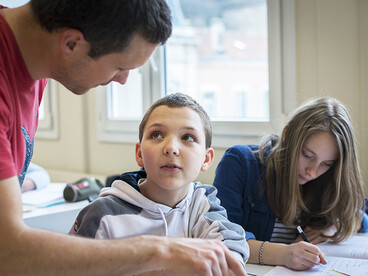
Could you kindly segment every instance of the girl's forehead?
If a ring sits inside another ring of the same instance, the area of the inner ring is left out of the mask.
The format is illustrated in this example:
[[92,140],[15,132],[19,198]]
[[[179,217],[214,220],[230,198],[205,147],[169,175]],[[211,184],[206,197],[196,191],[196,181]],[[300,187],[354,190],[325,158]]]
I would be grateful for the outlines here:
[[314,153],[314,154],[319,155],[326,158],[330,160],[334,160],[338,158],[339,152],[338,143],[337,145],[336,137],[331,134],[330,132],[326,131],[321,131],[314,134],[307,138],[304,144],[304,148],[306,148]]

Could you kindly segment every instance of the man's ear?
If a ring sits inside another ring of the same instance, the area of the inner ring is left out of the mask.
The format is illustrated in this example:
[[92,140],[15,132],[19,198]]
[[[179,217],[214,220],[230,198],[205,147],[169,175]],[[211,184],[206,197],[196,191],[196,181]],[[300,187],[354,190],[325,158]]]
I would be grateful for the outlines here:
[[136,161],[138,165],[138,166],[143,167],[144,167],[143,162],[142,154],[141,149],[141,143],[136,143],[135,152]]
[[89,43],[85,40],[83,35],[80,31],[73,29],[67,29],[67,30],[61,33],[60,44],[60,48],[61,54],[63,58],[67,58],[71,55],[75,53],[77,53],[81,50],[88,51],[89,49]]
[[201,171],[206,171],[211,165],[214,159],[214,152],[213,148],[209,148],[205,151],[207,151],[205,157],[205,159],[201,167]]

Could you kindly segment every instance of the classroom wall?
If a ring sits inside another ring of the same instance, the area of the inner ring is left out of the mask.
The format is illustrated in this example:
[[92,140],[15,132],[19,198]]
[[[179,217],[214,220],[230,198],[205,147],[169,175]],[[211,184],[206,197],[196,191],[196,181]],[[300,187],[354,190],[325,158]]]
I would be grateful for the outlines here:
[[[367,123],[368,113],[367,109],[368,101],[368,18],[368,1],[364,0],[295,0],[296,38],[296,77],[296,86],[297,103],[300,104],[313,97],[322,96],[330,96],[335,97],[345,103],[350,110],[357,134],[359,153],[364,180],[368,183],[368,127]],[[83,96],[75,96],[61,86],[58,93],[59,101],[59,128],[60,138],[56,140],[44,140],[38,139],[35,144],[35,151],[33,161],[51,170],[58,170],[105,175],[119,174],[124,171],[139,169],[135,162],[133,144],[104,143],[97,141],[96,132],[95,95],[102,92],[98,89]],[[224,148],[215,148],[215,162],[208,172],[201,173],[198,180],[204,183],[212,183],[216,166],[224,152]]]
[[368,160],[367,156],[368,126],[367,122],[368,114],[367,110],[368,98],[368,22],[367,18],[368,6],[368,1],[332,0],[298,0],[296,4],[297,46],[297,99],[300,103],[311,97],[322,96],[333,96],[345,103],[350,112],[357,136],[358,143],[358,149],[364,181],[368,183]]

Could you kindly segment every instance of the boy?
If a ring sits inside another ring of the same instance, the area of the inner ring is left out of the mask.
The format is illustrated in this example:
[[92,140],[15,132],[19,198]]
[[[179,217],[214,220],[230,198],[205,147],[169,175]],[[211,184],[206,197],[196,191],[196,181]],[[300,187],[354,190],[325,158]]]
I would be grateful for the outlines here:
[[102,189],[99,198],[81,211],[70,234],[102,239],[111,239],[144,234],[148,234],[172,237],[182,237],[212,239],[222,240],[227,247],[233,252],[240,262],[246,261],[249,256],[249,249],[245,239],[244,230],[239,226],[228,221],[225,209],[220,204],[216,196],[217,190],[212,186],[193,183],[200,171],[205,171],[210,167],[215,153],[211,147],[212,131],[209,117],[200,105],[189,96],[179,93],[167,96],[155,102],[145,114],[139,127],[139,143],[137,143],[135,152],[137,164],[145,169],[141,171],[123,174],[120,180],[115,181],[111,187]]

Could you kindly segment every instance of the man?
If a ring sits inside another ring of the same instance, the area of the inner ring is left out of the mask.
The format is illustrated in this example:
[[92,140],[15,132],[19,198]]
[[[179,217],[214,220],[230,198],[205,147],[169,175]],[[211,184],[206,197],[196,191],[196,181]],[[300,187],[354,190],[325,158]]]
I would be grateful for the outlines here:
[[158,45],[164,43],[171,33],[170,13],[165,0],[32,0],[27,5],[13,9],[0,9],[0,189],[0,275],[129,275],[147,272],[151,270],[162,271],[162,275],[228,275],[233,272],[237,275],[244,275],[243,269],[220,242],[215,241],[191,239],[173,239],[151,236],[140,236],[117,240],[105,240],[101,241],[68,236],[29,228],[25,225],[22,219],[21,186],[33,152],[34,135],[38,124],[38,109],[46,82],[45,78],[54,78],[75,94],[83,94],[91,88],[114,81],[124,84],[131,69],[143,65]]

